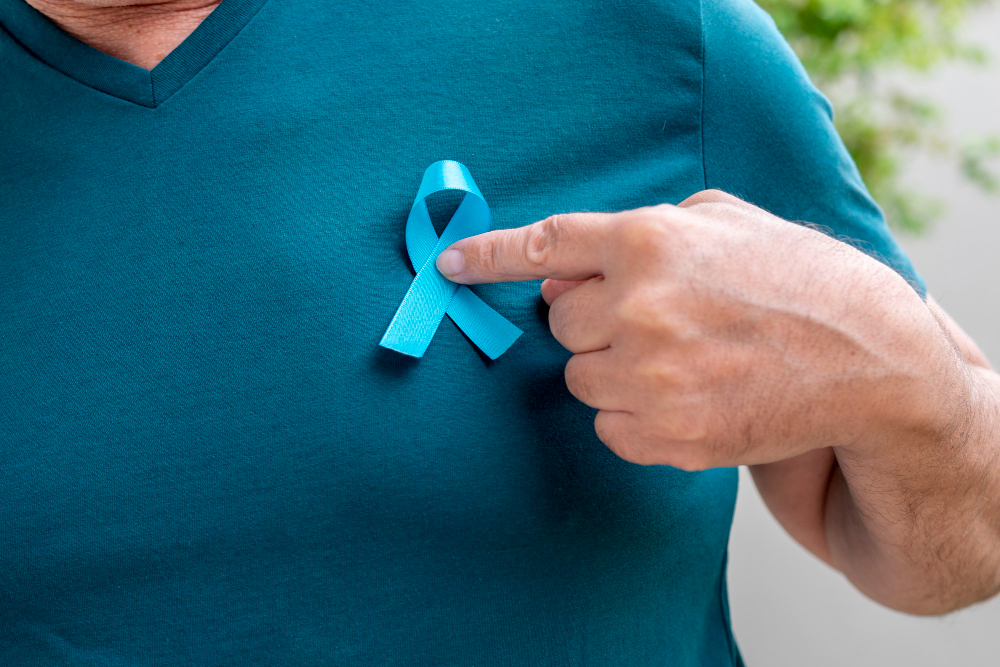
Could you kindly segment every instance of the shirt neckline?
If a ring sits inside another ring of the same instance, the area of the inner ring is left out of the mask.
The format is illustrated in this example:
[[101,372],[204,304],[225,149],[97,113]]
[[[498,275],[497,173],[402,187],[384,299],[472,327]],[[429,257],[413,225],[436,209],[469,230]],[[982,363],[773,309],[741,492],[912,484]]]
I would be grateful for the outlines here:
[[0,0],[0,23],[30,53],[56,70],[82,84],[116,97],[146,107],[155,108],[180,89],[221,52],[268,0],[223,0],[182,43],[173,50],[151,71],[116,58],[88,45],[66,32],[23,0]]

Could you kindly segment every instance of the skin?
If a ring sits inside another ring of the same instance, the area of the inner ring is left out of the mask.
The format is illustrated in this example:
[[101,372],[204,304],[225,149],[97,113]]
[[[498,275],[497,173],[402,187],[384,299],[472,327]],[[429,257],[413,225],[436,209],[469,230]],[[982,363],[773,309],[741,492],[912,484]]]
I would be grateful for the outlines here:
[[33,7],[45,15],[64,30],[85,43],[112,56],[146,69],[152,69],[168,54],[189,36],[222,0],[25,0]]
[[[566,368],[566,384],[577,398],[598,410],[594,426],[602,442],[627,461],[696,470],[747,464],[768,507],[789,533],[813,553],[845,574],[863,593],[892,608],[918,614],[943,613],[991,596],[1000,589],[1000,379],[974,343],[931,298],[924,303],[896,273],[865,255],[812,229],[789,223],[723,193],[708,190],[675,207],[666,205],[613,214],[562,214],[519,229],[492,232],[458,242],[438,258],[438,269],[459,283],[540,279],[553,335],[574,354]],[[70,34],[115,57],[151,70],[219,4],[215,0],[27,0]]]
[[494,231],[455,243],[438,257],[438,267],[448,278],[464,284],[541,279],[552,335],[573,354],[564,372],[570,393],[598,411],[594,425],[599,438],[622,459],[645,465],[668,465],[691,471],[748,464],[765,502],[783,527],[806,548],[840,571],[863,593],[889,607],[916,614],[942,614],[994,595],[1000,585],[1000,379],[968,336],[930,299],[925,303],[897,273],[862,253],[813,229],[784,221],[724,193],[707,190],[676,206],[664,205],[611,214],[562,214],[518,229]]

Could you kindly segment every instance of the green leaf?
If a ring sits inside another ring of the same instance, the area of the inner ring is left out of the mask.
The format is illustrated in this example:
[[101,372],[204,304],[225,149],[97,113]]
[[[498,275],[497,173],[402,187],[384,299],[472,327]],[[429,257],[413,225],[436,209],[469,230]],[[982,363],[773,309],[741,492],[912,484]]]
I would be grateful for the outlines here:
[[830,99],[836,110],[836,125],[873,196],[880,202],[891,224],[902,231],[920,233],[944,214],[940,202],[908,191],[900,183],[900,160],[914,151],[930,153],[951,161],[968,181],[987,192],[1000,192],[1000,180],[995,163],[1000,155],[1000,139],[994,137],[967,141],[961,145],[946,133],[943,113],[928,99],[903,93],[884,84],[890,73],[907,72],[927,73],[944,62],[957,61],[980,67],[988,61],[985,52],[976,45],[964,43],[956,32],[970,9],[985,4],[988,0],[759,0],[762,7],[770,13],[816,83]]

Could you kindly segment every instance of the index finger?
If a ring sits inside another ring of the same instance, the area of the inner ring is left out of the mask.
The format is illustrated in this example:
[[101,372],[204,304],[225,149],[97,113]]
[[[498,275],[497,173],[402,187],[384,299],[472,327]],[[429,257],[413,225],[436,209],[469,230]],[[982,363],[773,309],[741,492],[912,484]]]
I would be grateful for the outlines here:
[[451,281],[465,284],[530,280],[548,278],[564,280],[584,280],[602,273],[605,251],[617,215],[607,213],[573,213],[556,215],[523,227],[506,230],[497,230],[466,238],[451,245],[439,255],[436,261],[438,270]]

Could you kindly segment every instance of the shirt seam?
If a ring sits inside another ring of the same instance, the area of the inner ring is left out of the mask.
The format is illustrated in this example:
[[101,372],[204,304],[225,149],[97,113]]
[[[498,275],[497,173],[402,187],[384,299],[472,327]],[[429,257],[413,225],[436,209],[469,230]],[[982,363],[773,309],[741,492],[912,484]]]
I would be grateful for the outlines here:
[[0,22],[0,31],[7,35],[14,44],[28,55],[33,60],[56,72],[61,76],[71,80],[88,89],[96,92],[102,95],[115,99],[125,103],[131,104],[145,108],[154,108],[152,107],[111,93],[81,81],[70,73],[64,71],[36,53],[27,45],[20,40],[4,25]]
[[14,44],[26,53],[34,60],[85,88],[107,96],[125,103],[148,109],[157,109],[161,103],[165,103],[175,94],[179,92],[195,79],[217,59],[242,33],[252,22],[256,20],[262,10],[270,4],[270,0],[265,0],[257,10],[225,44],[187,80],[178,88],[161,100],[157,99],[155,77],[152,70],[147,71],[150,89],[150,103],[146,104],[102,89],[84,81],[65,71],[37,53],[26,44],[19,40],[13,32],[0,22],[0,30],[8,36]]
[[179,87],[161,101],[156,100],[155,89],[155,77],[151,77],[151,83],[153,87],[154,108],[158,108],[161,103],[165,104],[197,78],[217,60],[230,46],[258,17],[265,8],[270,4],[270,0],[266,0],[260,4],[257,10],[240,28],[225,45],[224,45],[201,67]]
[[707,46],[706,27],[705,21],[704,0],[699,0],[700,23],[701,71],[701,88],[699,118],[702,170],[704,190],[708,189],[707,167],[705,135],[705,103]]

